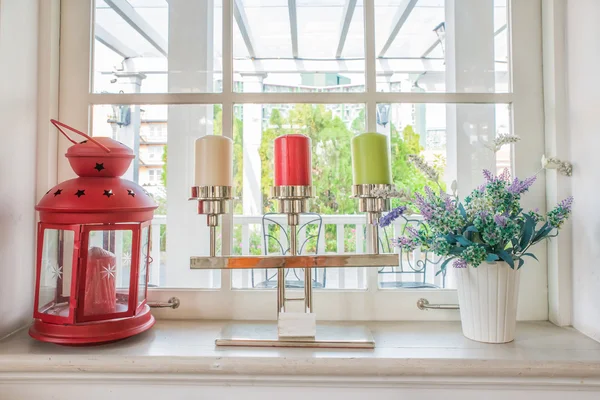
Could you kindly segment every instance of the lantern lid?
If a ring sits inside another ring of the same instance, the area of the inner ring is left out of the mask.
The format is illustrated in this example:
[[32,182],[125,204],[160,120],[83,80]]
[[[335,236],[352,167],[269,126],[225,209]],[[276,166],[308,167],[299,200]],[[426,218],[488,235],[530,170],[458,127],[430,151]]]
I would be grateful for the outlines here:
[[134,151],[122,143],[108,137],[95,137],[93,142],[89,140],[85,140],[74,145],[69,148],[66,153],[66,157],[111,157],[126,158],[133,159],[135,156]]
[[[80,131],[67,125],[55,120],[50,120],[56,127],[73,145],[69,147],[65,155],[74,171],[78,176],[85,177],[116,177],[121,176],[126,172],[135,156],[134,151],[122,143],[108,137],[91,137]],[[81,142],[77,142],[70,137],[61,127],[65,128],[82,136],[87,140]]]
[[48,191],[37,204],[36,210],[40,212],[40,222],[68,224],[142,222],[152,219],[154,210],[158,207],[151,195],[137,183],[116,177],[93,178],[87,177],[78,177],[58,184]]

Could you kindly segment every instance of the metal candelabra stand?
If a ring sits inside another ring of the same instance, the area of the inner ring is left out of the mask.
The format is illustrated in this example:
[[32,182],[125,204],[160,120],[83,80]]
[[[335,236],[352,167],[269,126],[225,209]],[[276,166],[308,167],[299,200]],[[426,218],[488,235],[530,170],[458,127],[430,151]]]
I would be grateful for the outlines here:
[[[379,244],[378,223],[382,213],[390,210],[390,200],[386,193],[394,192],[392,185],[353,185],[353,197],[358,198],[359,210],[366,213],[368,234],[367,239],[367,254],[307,255],[299,255],[297,249],[298,244],[297,231],[301,214],[308,212],[308,203],[313,194],[311,186],[276,186],[271,189],[271,198],[276,201],[279,214],[286,214],[290,231],[289,255],[273,256],[228,256],[216,257],[216,227],[218,223],[218,216],[227,212],[227,203],[231,198],[231,187],[221,186],[192,187],[192,200],[198,200],[198,214],[207,214],[207,223],[210,228],[210,257],[195,256],[190,259],[190,269],[258,269],[277,268],[277,305],[278,327],[271,324],[231,324],[225,328],[215,343],[220,346],[312,347],[339,348],[374,348],[375,342],[369,330],[362,326],[351,326],[317,325],[313,304],[312,268],[370,267],[378,268],[398,264],[398,254],[379,254]],[[285,271],[290,268],[304,268],[304,299],[290,299],[286,298]],[[286,312],[286,302],[291,300],[304,300],[304,309],[302,313]],[[298,328],[299,336],[292,333],[300,324],[305,326]]]

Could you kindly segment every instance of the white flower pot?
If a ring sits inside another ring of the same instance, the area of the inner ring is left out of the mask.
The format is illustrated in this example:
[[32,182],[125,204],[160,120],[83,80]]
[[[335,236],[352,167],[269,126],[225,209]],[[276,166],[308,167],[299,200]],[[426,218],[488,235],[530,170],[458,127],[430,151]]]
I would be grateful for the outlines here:
[[506,262],[498,262],[494,263],[482,263],[479,267],[455,268],[457,279],[459,303],[463,334],[469,339],[481,342],[492,343],[506,343],[514,340],[516,323],[516,317],[520,276],[520,270],[512,269]]

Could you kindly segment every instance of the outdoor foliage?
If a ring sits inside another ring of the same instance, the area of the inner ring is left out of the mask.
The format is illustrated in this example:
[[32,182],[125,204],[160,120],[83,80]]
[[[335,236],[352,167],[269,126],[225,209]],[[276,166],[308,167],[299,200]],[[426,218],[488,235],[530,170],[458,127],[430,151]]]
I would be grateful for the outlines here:
[[[261,161],[261,184],[263,208],[264,213],[276,211],[274,203],[269,200],[270,189],[273,184],[273,141],[278,136],[291,133],[301,133],[311,138],[312,148],[313,181],[316,197],[311,202],[311,211],[323,214],[358,214],[356,199],[351,198],[352,174],[350,143],[354,135],[365,131],[365,122],[364,109],[352,122],[349,127],[323,105],[300,104],[284,114],[277,109],[273,109],[268,123],[263,129],[259,153]],[[422,191],[424,186],[433,182],[423,176],[415,166],[408,161],[408,155],[421,153],[420,137],[409,124],[400,132],[392,123],[390,137],[392,173],[396,187],[415,192]],[[239,199],[233,202],[234,212],[242,215],[243,163],[243,121],[235,116],[233,125],[234,157],[234,194]],[[250,230],[250,254],[261,254],[263,245],[261,227],[257,226]],[[326,252],[337,251],[336,226],[330,225],[325,228]],[[346,226],[344,233],[345,251],[355,251],[355,227]],[[214,105],[213,135],[222,135],[222,106]],[[234,253],[241,254],[241,229],[234,229]],[[167,147],[165,146],[163,157],[164,164],[161,179],[164,186],[167,182]],[[435,160],[434,167],[442,175],[446,160],[439,155]],[[316,241],[310,241],[305,250],[309,252],[315,252]],[[315,234],[317,228],[315,224],[307,228],[307,235]],[[269,251],[274,252],[279,250],[272,239],[269,243]],[[280,235],[277,227],[272,227],[272,235],[276,237]],[[166,208],[166,204],[161,204],[161,210]]]

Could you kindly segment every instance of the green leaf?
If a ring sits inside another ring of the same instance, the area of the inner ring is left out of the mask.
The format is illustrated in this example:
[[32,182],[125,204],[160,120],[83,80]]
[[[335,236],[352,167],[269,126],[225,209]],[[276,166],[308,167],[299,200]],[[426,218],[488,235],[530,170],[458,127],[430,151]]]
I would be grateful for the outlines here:
[[468,246],[472,245],[472,242],[461,235],[457,235],[456,238],[457,242],[463,246],[467,247]]
[[535,235],[533,241],[538,241],[547,235],[553,228],[546,222]]
[[457,240],[456,241],[456,236],[453,234],[447,234],[445,237],[446,241],[450,244],[456,244]]
[[523,266],[524,262],[525,261],[521,258],[519,258],[518,261],[519,261],[518,268],[519,269]]
[[487,255],[486,261],[489,262],[493,262],[499,260],[499,256],[496,254],[491,253]]
[[467,218],[467,214],[465,209],[461,202],[458,206],[459,211],[463,218]]
[[525,248],[530,242],[534,232],[535,228],[535,222],[532,217],[526,214],[525,215],[526,221],[524,225],[524,232],[522,237],[520,243],[521,248]]
[[458,247],[454,247],[450,249],[450,254],[455,255],[460,255],[464,250],[464,248]]
[[436,274],[436,276],[443,272],[445,269],[448,263],[456,257],[451,257],[449,258],[448,258],[441,264],[440,269]]
[[479,232],[475,226],[472,225],[468,227],[465,231],[466,232],[474,232],[478,233]]
[[514,262],[513,258],[507,251],[503,250],[499,250],[498,253],[499,257],[510,265],[511,268],[514,269]]
[[537,261],[539,262],[539,259],[532,253],[525,253],[521,256],[527,256],[531,257]]

